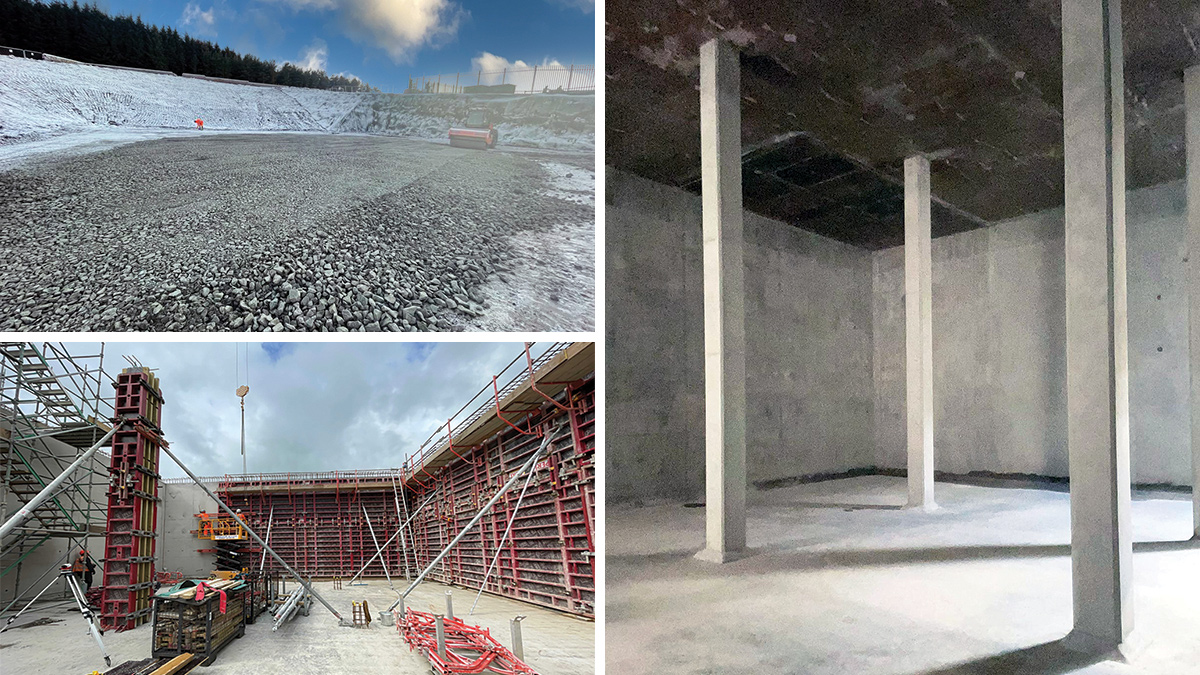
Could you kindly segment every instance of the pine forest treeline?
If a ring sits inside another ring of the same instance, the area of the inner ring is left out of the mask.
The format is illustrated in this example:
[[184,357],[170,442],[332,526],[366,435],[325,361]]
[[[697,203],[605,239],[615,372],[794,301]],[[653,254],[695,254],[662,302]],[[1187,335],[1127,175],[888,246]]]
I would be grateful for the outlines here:
[[369,91],[374,90],[361,81],[338,75],[330,76],[321,71],[305,70],[287,63],[278,68],[273,61],[263,61],[252,55],[241,55],[226,47],[181,34],[172,27],[162,28],[145,24],[140,17],[107,15],[94,4],[67,3],[60,1],[45,3],[26,0],[0,0],[0,45],[15,48],[47,53],[78,61],[236,79],[260,83],[312,88]]

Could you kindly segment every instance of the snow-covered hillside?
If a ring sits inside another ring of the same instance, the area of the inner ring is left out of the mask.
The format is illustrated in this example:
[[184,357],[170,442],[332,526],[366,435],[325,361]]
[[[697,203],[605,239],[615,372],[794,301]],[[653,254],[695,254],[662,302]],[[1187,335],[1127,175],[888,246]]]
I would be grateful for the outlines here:
[[463,118],[470,107],[483,104],[499,116],[502,144],[589,151],[594,150],[594,97],[561,95],[503,96],[400,95],[333,92],[299,88],[249,86],[145,72],[0,56],[0,145],[21,144],[75,132],[167,130],[191,129],[198,117],[211,130],[260,131],[356,132],[445,140],[448,127]]

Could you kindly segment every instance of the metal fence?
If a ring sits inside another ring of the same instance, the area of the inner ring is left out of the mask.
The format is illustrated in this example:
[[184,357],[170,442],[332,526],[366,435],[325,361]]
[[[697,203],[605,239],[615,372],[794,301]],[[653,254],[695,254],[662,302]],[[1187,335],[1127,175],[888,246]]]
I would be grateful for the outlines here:
[[595,92],[595,67],[591,65],[570,65],[566,66],[540,66],[506,69],[498,71],[476,71],[433,76],[411,77],[405,93],[518,93],[522,94],[535,93]]

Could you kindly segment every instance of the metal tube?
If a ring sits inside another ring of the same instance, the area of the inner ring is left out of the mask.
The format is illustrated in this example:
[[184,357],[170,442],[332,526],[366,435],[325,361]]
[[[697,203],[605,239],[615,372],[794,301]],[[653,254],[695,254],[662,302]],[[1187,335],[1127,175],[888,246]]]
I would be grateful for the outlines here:
[[435,622],[436,632],[437,652],[440,659],[445,662],[447,657],[446,650],[444,619],[442,615],[439,614],[434,616]]
[[[269,544],[273,523],[273,514],[274,506],[273,503],[270,512],[266,540]],[[265,567],[266,550],[264,549],[260,562],[260,574],[262,573]]]
[[[449,552],[480,520],[526,471],[532,471],[534,466],[549,445],[552,433],[547,432],[539,449],[533,453],[527,461],[475,516],[411,584],[400,596],[404,598],[415,589],[428,574]],[[397,603],[393,603],[387,610],[393,610]]]
[[387,568],[386,560],[382,557],[382,548],[380,547],[373,529],[373,526],[370,519],[364,504],[360,502],[364,515],[366,519],[373,542],[377,550],[381,557],[380,560],[390,588],[394,589],[390,575],[390,574]]
[[14,529],[23,522],[64,483],[70,475],[91,458],[102,445],[116,433],[116,427],[107,433],[94,445],[81,455],[61,473],[0,527],[0,538],[6,536]]
[[521,621],[526,617],[522,616],[516,616],[510,623],[510,627],[513,645],[512,653],[519,659],[524,661],[523,648],[523,640],[521,630]]
[[201,489],[223,509],[260,545],[289,573],[296,579],[299,584],[326,607],[339,621],[343,620],[340,614],[321,596],[285,561],[260,537],[227,505],[214,493],[173,454],[165,442],[160,447]]
[[[352,584],[365,570],[374,560],[379,555],[378,552],[371,557],[359,572],[354,575],[349,583]],[[419,506],[413,513],[405,524],[406,525],[414,519],[417,513],[432,501],[435,495],[431,495],[428,499]],[[392,543],[396,537],[403,531],[403,526],[384,543],[385,548]]]
[[452,593],[451,589],[445,592],[446,606],[446,614],[448,618],[453,619],[455,618],[453,610]]
[[495,567],[506,543],[518,512],[531,480],[535,473],[532,471],[527,474],[525,483],[516,503],[501,540],[498,545],[496,553],[484,576],[479,590],[473,602],[469,615],[473,614],[475,608],[482,593],[485,589],[486,585],[491,573]]

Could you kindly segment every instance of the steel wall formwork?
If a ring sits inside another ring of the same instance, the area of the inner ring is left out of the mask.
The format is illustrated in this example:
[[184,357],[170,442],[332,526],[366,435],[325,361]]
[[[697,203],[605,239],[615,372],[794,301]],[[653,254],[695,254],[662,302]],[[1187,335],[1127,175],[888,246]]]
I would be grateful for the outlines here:
[[[268,544],[302,575],[325,578],[353,576],[376,552],[371,529],[381,545],[396,532],[402,522],[395,503],[403,497],[398,477],[369,475],[376,472],[338,472],[333,474],[288,474],[269,476],[228,476],[219,487],[220,496],[232,509],[240,509],[249,526],[266,539],[269,530]],[[220,567],[228,569],[257,568],[261,560],[261,548],[249,539],[218,542]],[[384,578],[384,563],[392,576],[401,576],[405,570],[403,549],[398,541],[385,550],[383,562],[376,558],[367,568],[363,576]],[[268,556],[264,565],[267,570],[283,572],[277,562]]]
[[101,625],[106,629],[124,630],[136,627],[149,618],[155,577],[154,566],[159,478],[159,458],[162,441],[160,425],[162,400],[157,379],[147,368],[127,368],[117,377],[114,409],[117,431],[112,441],[104,565]]
[[[522,500],[523,479],[502,498],[431,573],[429,578],[478,590],[499,548],[500,554],[487,582],[486,591],[585,616],[594,616],[594,421],[594,382],[591,378],[568,385],[553,401],[509,417],[510,425],[477,446],[455,447],[456,460],[427,475],[414,475],[411,481],[417,485],[413,499],[419,503],[433,494],[433,503],[415,517],[417,565],[423,568],[450,542],[541,443],[541,434],[552,434],[547,457],[539,462]],[[513,523],[509,539],[500,546],[510,519]]]
[[[266,537],[273,549],[305,576],[350,579],[366,565],[363,577],[384,578],[384,563],[392,577],[410,577],[425,569],[550,434],[547,456],[539,461],[518,510],[524,476],[430,574],[430,579],[477,590],[488,576],[485,591],[589,617],[594,615],[595,392],[593,343],[555,343],[535,358],[530,346],[426,441],[401,469],[320,473],[224,476],[218,490],[229,507],[241,510],[252,530]],[[247,540],[217,542],[221,565],[231,569],[258,566],[262,550]],[[412,514],[412,524],[369,565],[378,544],[387,543]],[[513,524],[509,538],[501,545],[510,520]],[[266,568],[277,572],[275,563],[268,558]],[[486,574],[495,557],[495,569]]]

